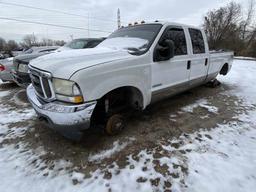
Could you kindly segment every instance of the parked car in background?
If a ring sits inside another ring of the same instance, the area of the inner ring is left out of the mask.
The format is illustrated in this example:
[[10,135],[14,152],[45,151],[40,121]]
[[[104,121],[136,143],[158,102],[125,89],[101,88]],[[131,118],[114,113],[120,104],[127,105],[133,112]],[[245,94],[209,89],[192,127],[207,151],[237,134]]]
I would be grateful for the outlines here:
[[106,133],[111,135],[120,132],[124,127],[124,117],[127,112],[134,110],[143,110],[152,103],[165,98],[200,85],[205,84],[211,81],[216,82],[216,78],[219,74],[223,75],[227,75],[231,68],[233,59],[233,52],[209,52],[207,39],[204,31],[196,27],[174,23],[166,22],[154,22],[156,23],[142,24],[121,28],[110,35],[106,40],[99,44],[96,48],[77,51],[76,50],[52,54],[38,58],[32,61],[29,66],[32,83],[27,89],[28,98],[39,117],[47,123],[52,128],[60,132],[65,136],[74,139],[81,138],[82,131],[92,126],[98,125],[105,128]]
[[75,39],[71,41],[63,46],[56,50],[58,52],[66,50],[78,49],[93,48],[95,47],[104,40],[107,38],[81,38],[79,39]]
[[46,46],[42,47],[33,47],[25,51],[21,54],[13,58],[13,68],[12,73],[13,79],[19,86],[26,87],[30,82],[30,80],[28,72],[28,65],[31,60],[44,55],[49,54],[53,52],[60,47],[58,46]]
[[0,60],[5,59],[5,57],[1,52],[0,55]]
[[59,48],[57,50],[56,47],[36,47],[28,50],[24,52],[25,54],[25,55],[22,55],[18,56],[14,58],[14,67],[13,76],[14,80],[19,86],[24,87],[28,86],[31,82],[28,72],[28,65],[29,61],[43,55],[54,52],[59,52],[77,49],[82,49],[93,48],[106,39],[104,38],[81,38],[79,39],[75,39],[61,47],[57,47]]
[[13,69],[13,58],[14,57],[0,60],[0,79],[4,82],[10,81],[11,82],[13,81],[13,77],[11,73],[11,72]]

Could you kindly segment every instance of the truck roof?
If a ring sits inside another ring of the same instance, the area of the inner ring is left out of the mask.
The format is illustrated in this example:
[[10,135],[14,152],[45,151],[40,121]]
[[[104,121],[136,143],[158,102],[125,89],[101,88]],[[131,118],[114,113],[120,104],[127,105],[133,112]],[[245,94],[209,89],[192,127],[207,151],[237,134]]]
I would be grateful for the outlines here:
[[172,25],[176,26],[185,27],[197,29],[201,30],[201,28],[199,27],[185,24],[179,23],[168,21],[157,20],[153,22],[151,21],[147,23],[148,22],[143,23],[139,23],[135,25],[136,24],[133,24],[129,26],[126,27],[130,27],[138,25],[142,25],[157,24],[168,25]]

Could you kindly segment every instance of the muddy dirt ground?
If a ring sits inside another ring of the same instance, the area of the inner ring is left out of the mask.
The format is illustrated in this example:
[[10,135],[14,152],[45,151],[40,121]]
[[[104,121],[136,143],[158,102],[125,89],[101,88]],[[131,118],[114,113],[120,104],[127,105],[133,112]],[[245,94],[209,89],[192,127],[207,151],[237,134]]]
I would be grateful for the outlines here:
[[[159,165],[158,158],[169,155],[161,148],[159,144],[170,144],[177,149],[180,143],[172,142],[172,139],[195,132],[203,128],[208,129],[215,127],[219,124],[226,123],[233,120],[235,115],[241,113],[244,109],[238,98],[226,95],[225,91],[233,88],[221,83],[221,87],[213,88],[202,86],[157,103],[149,107],[143,112],[134,114],[128,122],[126,129],[119,135],[110,137],[102,133],[102,130],[94,130],[90,129],[85,132],[82,141],[78,143],[73,142],[64,138],[57,133],[50,129],[35,117],[30,120],[8,125],[11,127],[28,126],[29,128],[23,137],[12,139],[5,139],[1,145],[8,144],[16,144],[18,149],[20,142],[25,143],[29,150],[35,150],[39,147],[43,147],[46,153],[40,157],[47,165],[51,166],[51,162],[61,159],[63,159],[73,164],[72,169],[75,169],[90,177],[90,172],[100,168],[105,172],[106,179],[111,178],[111,174],[107,172],[105,168],[109,166],[115,161],[120,168],[127,166],[127,156],[131,154],[134,160],[141,158],[137,155],[141,150],[146,149],[149,153],[153,153],[155,168],[161,174],[168,174],[175,178],[180,176],[170,173],[166,173],[167,168]],[[11,92],[0,100],[1,104],[15,110],[32,108],[27,100],[25,90],[18,87],[13,84],[1,84],[0,91],[7,91]],[[89,156],[111,148],[116,140],[121,144],[126,142],[130,143],[124,149],[112,155],[108,158],[97,161],[88,161]],[[212,112],[201,106],[197,106],[192,113],[182,110],[183,107],[193,104],[200,99],[206,99],[208,103],[218,109],[218,113]],[[151,181],[152,185],[159,185],[157,180]],[[186,174],[186,167],[181,167],[182,171]],[[166,182],[166,190],[171,184]],[[142,177],[138,182],[145,182]],[[200,141],[200,135],[196,138]],[[187,153],[181,150],[180,153]],[[74,184],[78,183],[74,180]]]

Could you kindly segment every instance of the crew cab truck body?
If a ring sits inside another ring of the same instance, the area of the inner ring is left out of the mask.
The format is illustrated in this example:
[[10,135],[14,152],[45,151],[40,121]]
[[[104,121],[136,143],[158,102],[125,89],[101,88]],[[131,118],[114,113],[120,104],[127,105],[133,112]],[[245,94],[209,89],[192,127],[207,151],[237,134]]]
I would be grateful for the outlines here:
[[82,130],[86,129],[95,124],[105,124],[107,133],[112,134],[116,133],[123,128],[123,119],[121,115],[131,109],[143,110],[151,103],[208,82],[214,80],[218,74],[226,75],[231,69],[233,54],[232,52],[210,53],[205,34],[201,29],[194,27],[175,23],[165,22],[157,22],[155,23],[143,24],[131,26],[119,29],[113,33],[104,41],[95,48],[88,50],[71,51],[64,53],[57,53],[41,57],[32,61],[29,66],[32,83],[27,89],[27,94],[30,101],[40,118],[44,120],[54,129],[59,131],[67,137],[72,138],[81,136]]

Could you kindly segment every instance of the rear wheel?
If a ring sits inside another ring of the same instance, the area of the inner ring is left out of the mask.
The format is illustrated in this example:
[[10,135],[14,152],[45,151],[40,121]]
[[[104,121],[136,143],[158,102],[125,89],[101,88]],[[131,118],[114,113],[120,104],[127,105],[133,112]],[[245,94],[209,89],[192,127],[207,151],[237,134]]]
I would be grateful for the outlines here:
[[217,80],[217,79],[213,79],[215,80],[212,80],[205,85],[212,88],[215,88],[221,85],[220,81]]

